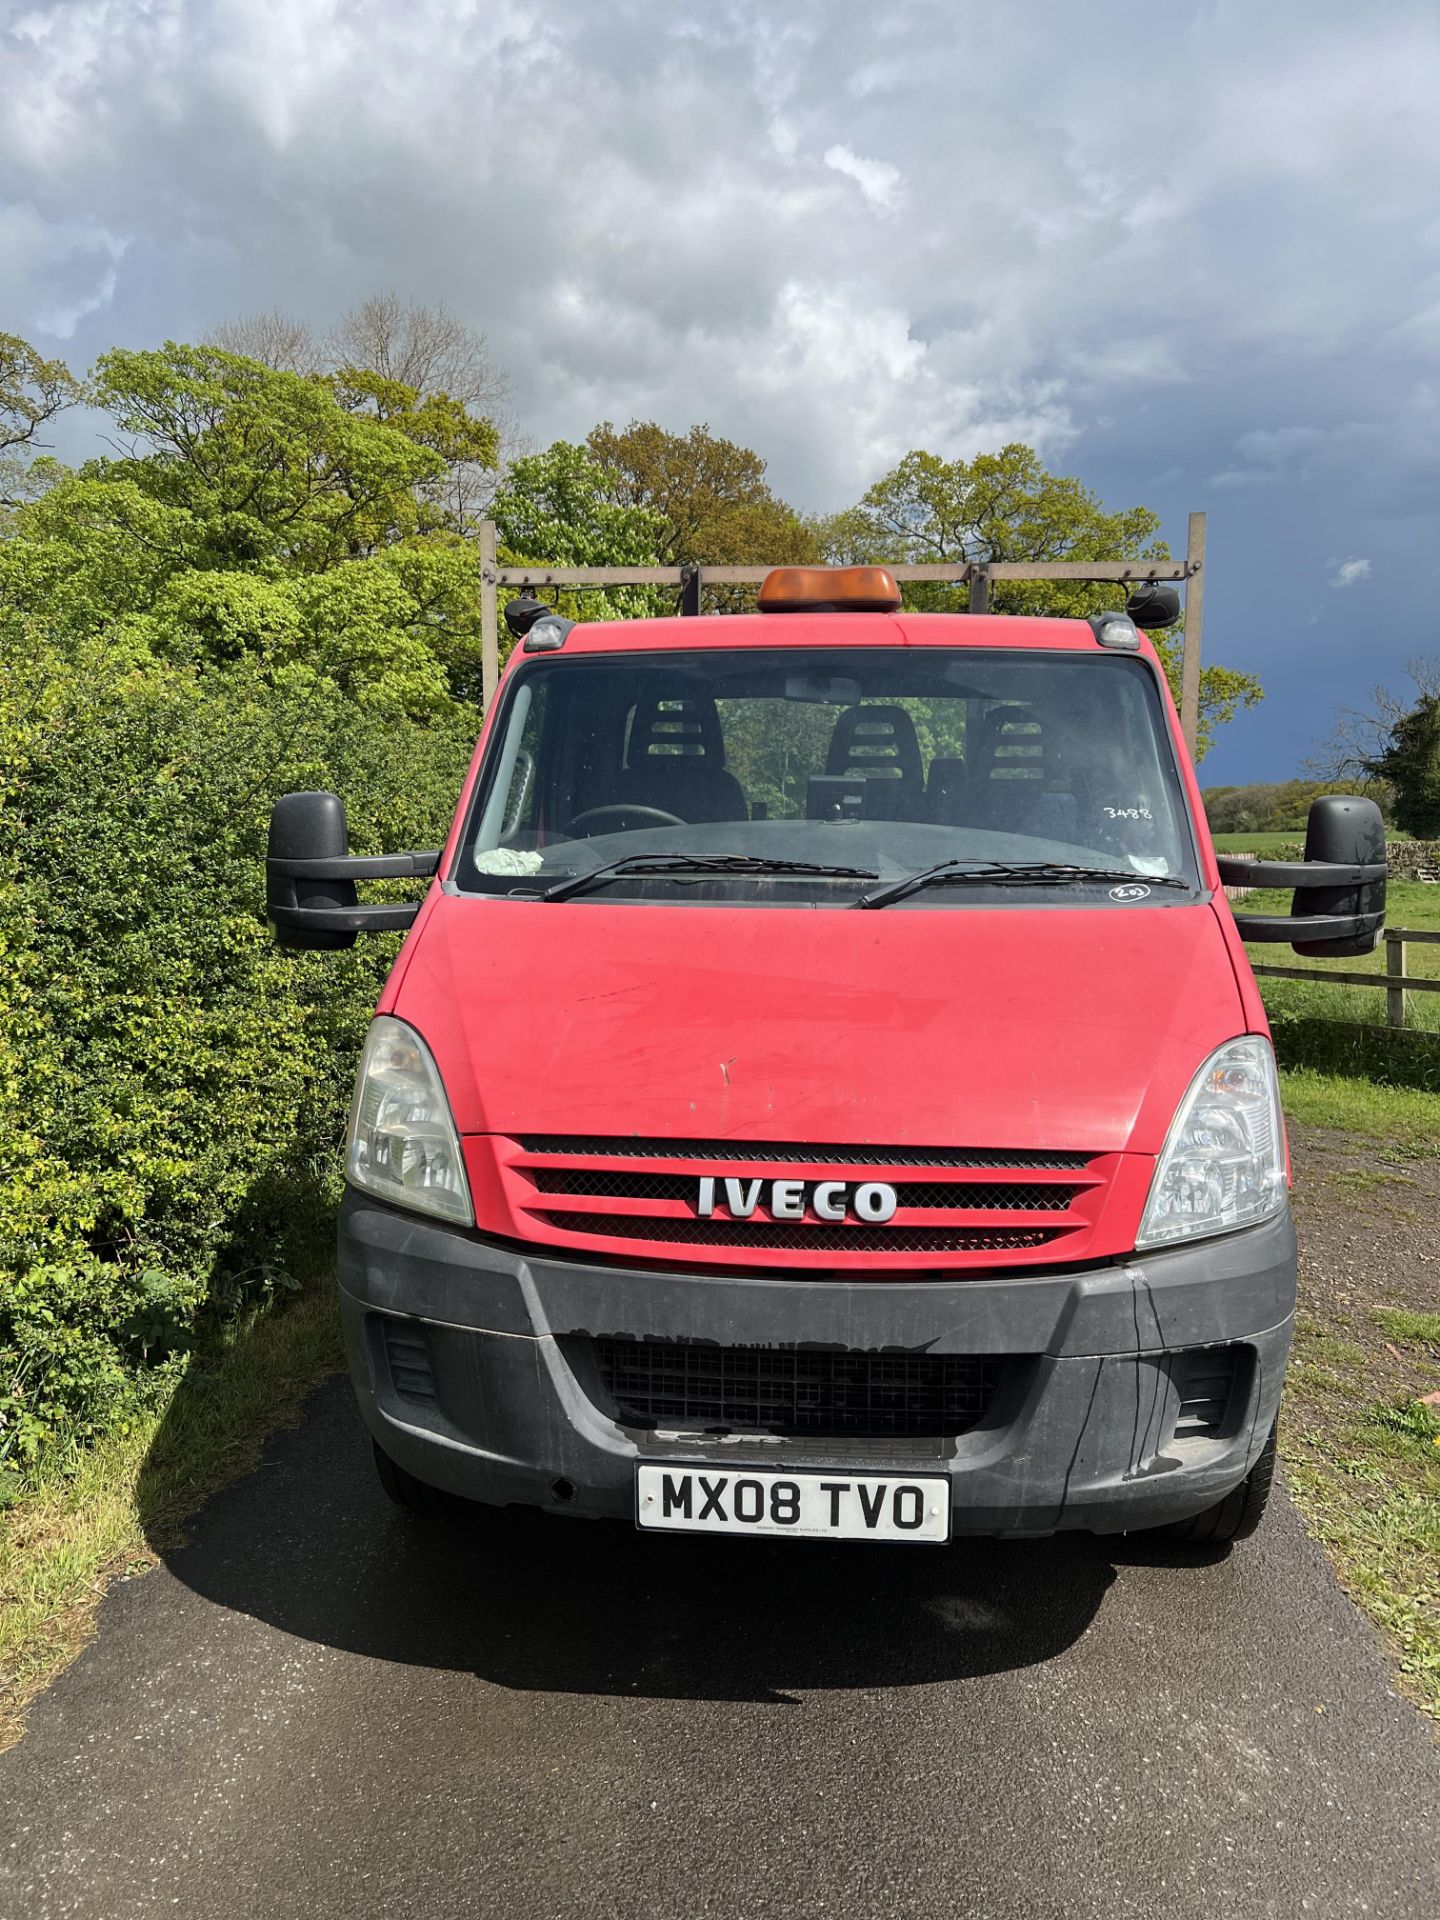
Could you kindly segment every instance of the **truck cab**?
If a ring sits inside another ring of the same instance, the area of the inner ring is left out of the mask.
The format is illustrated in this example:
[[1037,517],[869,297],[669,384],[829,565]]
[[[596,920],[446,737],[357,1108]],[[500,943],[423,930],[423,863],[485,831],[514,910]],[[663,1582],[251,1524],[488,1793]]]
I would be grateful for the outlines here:
[[[772,574],[756,614],[575,624],[536,609],[502,677],[443,851],[352,859],[334,795],[285,796],[271,828],[270,912],[288,945],[344,945],[369,927],[412,923],[381,998],[358,1073],[339,1226],[339,1295],[351,1372],[386,1490],[414,1509],[456,1499],[631,1520],[644,1529],[941,1544],[960,1535],[1161,1530],[1202,1542],[1243,1537],[1263,1513],[1294,1308],[1296,1259],[1278,1082],[1265,1014],[1229,904],[1161,663],[1144,630],[1124,613],[1079,620],[907,612],[882,568]],[[1374,943],[1383,878],[1366,801],[1343,801],[1320,826],[1331,913],[1295,923],[1294,936]],[[356,879],[431,872],[419,909],[360,904]]]

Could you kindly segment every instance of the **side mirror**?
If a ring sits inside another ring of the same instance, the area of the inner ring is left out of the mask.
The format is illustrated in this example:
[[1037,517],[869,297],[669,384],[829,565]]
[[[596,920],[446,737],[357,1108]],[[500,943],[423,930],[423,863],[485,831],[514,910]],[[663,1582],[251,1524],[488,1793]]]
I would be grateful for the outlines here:
[[1308,957],[1343,957],[1373,953],[1384,924],[1386,893],[1386,850],[1383,817],[1376,803],[1363,797],[1335,795],[1316,798],[1308,812],[1305,863],[1322,862],[1362,870],[1375,877],[1308,888],[1306,897],[1296,891],[1291,912],[1298,917],[1308,913],[1353,918],[1354,930],[1326,939],[1293,941],[1295,953]]
[[1237,928],[1245,940],[1289,945],[1304,957],[1346,957],[1373,953],[1384,925],[1386,885],[1384,820],[1376,803],[1360,796],[1317,797],[1308,816],[1304,861],[1245,861],[1218,855],[1220,877],[1229,885],[1294,888],[1290,915],[1235,913]]
[[1125,611],[1136,628],[1150,630],[1161,629],[1174,625],[1180,617],[1180,596],[1176,587],[1154,583],[1148,583],[1137,588],[1128,596]]
[[345,806],[337,794],[321,791],[281,795],[272,809],[266,860],[266,905],[281,948],[330,951],[352,947],[359,932],[404,930],[414,923],[420,903],[375,904],[359,903],[355,881],[363,879],[426,877],[438,870],[439,850],[376,856],[349,856]]

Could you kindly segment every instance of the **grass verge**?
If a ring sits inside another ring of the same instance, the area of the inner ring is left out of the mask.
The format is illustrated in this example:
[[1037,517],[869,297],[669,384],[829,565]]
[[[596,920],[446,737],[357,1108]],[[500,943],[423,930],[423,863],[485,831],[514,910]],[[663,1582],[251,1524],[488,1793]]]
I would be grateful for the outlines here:
[[1300,1067],[1280,1070],[1282,1096],[1286,1114],[1292,1122],[1358,1134],[1410,1157],[1440,1157],[1440,1095],[1419,1090],[1389,1086],[1373,1081]]
[[1400,1689],[1440,1722],[1440,1403],[1426,1404],[1440,1389],[1440,1273],[1434,1258],[1440,1193],[1440,1096],[1302,1069],[1281,1073],[1286,1111],[1297,1131],[1297,1209],[1301,1242],[1300,1310],[1279,1435],[1290,1491],[1309,1528],[1324,1545],[1346,1589],[1384,1632],[1394,1650]]
[[[1290,1490],[1309,1527],[1325,1545],[1348,1591],[1389,1637],[1395,1650],[1402,1690],[1440,1721],[1440,1416],[1421,1403],[1420,1392],[1440,1390],[1440,1348],[1415,1341],[1389,1341],[1388,1348],[1406,1354],[1400,1368],[1376,1366],[1367,1342],[1338,1338],[1323,1320],[1307,1316],[1298,1327],[1280,1434]],[[1383,1377],[1409,1368],[1416,1378],[1398,1389],[1391,1377],[1377,1396]]]
[[27,1704],[77,1655],[92,1630],[94,1612],[111,1578],[145,1570],[156,1562],[155,1543],[178,1539],[179,1523],[213,1491],[253,1463],[267,1434],[293,1419],[308,1392],[343,1363],[333,1289],[324,1281],[314,1283],[284,1307],[236,1329],[205,1357],[204,1372],[179,1384],[169,1400],[129,1431],[82,1455],[70,1476],[43,1484],[0,1513],[0,1752],[20,1738]]

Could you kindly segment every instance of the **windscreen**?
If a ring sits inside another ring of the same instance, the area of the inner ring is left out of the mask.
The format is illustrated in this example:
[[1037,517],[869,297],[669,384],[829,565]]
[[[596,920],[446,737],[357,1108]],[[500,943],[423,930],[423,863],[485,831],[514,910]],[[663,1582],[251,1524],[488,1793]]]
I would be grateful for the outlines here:
[[996,887],[1024,884],[1035,905],[1087,896],[1171,904],[1193,895],[1196,879],[1190,833],[1156,683],[1144,661],[1111,653],[915,648],[806,648],[538,658],[510,679],[452,882],[462,891],[517,897],[846,907],[900,880],[944,866],[947,880],[906,891],[904,906],[940,910],[970,905]]

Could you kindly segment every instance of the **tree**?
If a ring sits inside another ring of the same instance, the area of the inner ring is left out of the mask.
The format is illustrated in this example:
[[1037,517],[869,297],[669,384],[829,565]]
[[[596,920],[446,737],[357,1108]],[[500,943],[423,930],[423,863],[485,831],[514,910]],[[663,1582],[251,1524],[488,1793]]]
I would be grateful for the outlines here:
[[38,433],[53,417],[80,398],[79,385],[62,361],[45,359],[28,343],[16,336],[0,331],[0,455],[10,454],[22,446],[39,446]]
[[607,495],[614,505],[647,510],[659,515],[663,529],[659,548],[663,565],[777,564],[802,563],[820,558],[813,534],[793,509],[775,495],[765,481],[766,462],[754,451],[712,434],[703,422],[682,435],[668,432],[655,423],[634,421],[621,433],[606,421],[591,431],[585,445],[604,473]]
[[444,473],[441,456],[374,414],[344,407],[328,383],[269,368],[218,349],[167,344],[161,351],[113,351],[99,360],[90,385],[91,403],[106,410],[128,440],[127,459],[92,462],[83,471],[96,478],[130,477],[155,499],[191,514],[208,564],[245,566],[273,559],[295,570],[318,570],[441,525],[416,496]]
[[438,456],[442,471],[418,486],[420,494],[436,514],[436,521],[461,534],[472,531],[492,495],[500,453],[499,431],[491,418],[472,414],[462,401],[442,391],[424,393],[419,388],[365,368],[346,365],[327,377],[329,386],[347,411],[377,419]]
[[[997,453],[952,462],[917,449],[866,492],[858,506],[820,525],[827,553],[837,562],[906,562],[1115,560],[1170,557],[1158,539],[1159,517],[1144,507],[1110,513],[1079,479],[1051,474],[1031,448],[1012,443]],[[1115,605],[1115,588],[1084,582],[1002,582],[992,589],[992,605],[997,611],[1059,613],[1073,617]],[[963,590],[923,583],[909,590],[916,605],[963,606]]]
[[1384,748],[1364,763],[1366,772],[1388,782],[1394,791],[1394,824],[1418,839],[1440,838],[1440,689],[1423,691],[1414,707],[1393,721]]
[[[815,524],[814,533],[831,563],[1036,562],[1169,559],[1169,549],[1158,539],[1159,517],[1141,506],[1111,513],[1079,479],[1051,474],[1031,448],[1012,443],[996,453],[952,462],[918,449],[869,489],[856,506]],[[1124,604],[1125,588],[1105,583],[999,581],[992,586],[991,605],[996,612],[1076,618]],[[1216,728],[1264,697],[1258,679],[1236,669],[1208,665],[1202,670],[1198,756],[1204,755]],[[917,583],[906,590],[906,604],[924,610],[957,610],[968,606],[968,590],[943,584]],[[1178,699],[1181,654],[1176,630],[1153,636]]]
[[1436,758],[1440,712],[1440,657],[1411,659],[1405,666],[1414,691],[1398,691],[1382,685],[1371,689],[1368,707],[1339,709],[1331,737],[1319,749],[1310,765],[1313,772],[1327,781],[1361,780],[1373,796],[1379,782],[1387,783],[1393,798],[1392,817],[1397,828],[1421,838],[1440,837],[1440,762]]
[[1376,800],[1389,820],[1394,797],[1382,781],[1341,778],[1328,780],[1296,779],[1273,783],[1255,783],[1206,789],[1202,795],[1210,828],[1217,834],[1269,832],[1302,835],[1306,828],[1309,809],[1314,799],[1326,793],[1365,793]]
[[207,343],[234,355],[256,361],[272,370],[318,376],[327,370],[324,349],[309,323],[278,308],[268,310],[223,323],[208,336]]
[[[491,505],[503,565],[515,567],[534,565],[641,567],[661,565],[666,523],[654,508],[616,502],[605,469],[580,446],[558,440],[548,450],[512,461]],[[618,619],[674,611],[673,597],[640,585],[607,589],[583,600],[574,592],[551,596],[559,610],[583,619]]]
[[35,490],[30,481],[31,467],[26,455],[44,446],[39,436],[47,424],[80,397],[80,387],[62,361],[46,359],[20,337],[0,331],[0,507],[12,507]]
[[324,350],[332,373],[359,368],[414,391],[421,403],[448,403],[461,416],[484,419],[491,429],[493,444],[489,454],[467,454],[460,435],[444,450],[447,478],[442,494],[458,528],[469,533],[481,518],[493,494],[502,455],[512,458],[520,449],[508,378],[493,360],[485,332],[467,326],[440,304],[406,303],[394,290],[372,297],[346,313],[325,339]]
[[446,471],[432,489],[458,531],[472,532],[492,496],[502,455],[519,450],[507,378],[494,362],[484,333],[466,325],[442,306],[407,302],[391,290],[352,307],[329,331],[318,335],[307,321],[276,309],[221,324],[208,343],[277,370],[330,380],[344,403],[388,418],[379,396],[409,391],[409,407],[431,416],[448,415],[450,429],[427,442],[442,452]]
[[430,306],[404,302],[394,290],[372,297],[346,313],[326,337],[323,350],[327,368],[362,367],[416,391],[422,398],[443,394],[470,411],[496,420],[507,411],[510,400],[509,380],[494,363],[485,334],[462,323],[441,304]]
[[364,706],[417,717],[435,716],[479,695],[479,608],[473,553],[428,492],[444,476],[444,456],[426,441],[489,429],[397,386],[382,393],[386,416],[341,404],[331,382],[274,370],[213,347],[170,346],[150,353],[111,353],[100,361],[87,393],[126,441],[121,457],[94,460],[12,515],[8,538],[0,542],[0,640],[7,644],[39,625],[71,646],[103,636],[111,650],[140,664],[162,659],[177,667],[250,660],[269,672],[311,677]]
[[493,361],[485,334],[467,326],[441,305],[406,304],[394,290],[372,297],[346,312],[334,326],[319,335],[307,320],[276,308],[226,321],[213,330],[205,343],[280,371],[320,376],[346,366],[367,369],[383,378],[415,389],[422,398],[444,393],[470,411],[497,418],[509,408],[509,380]]

